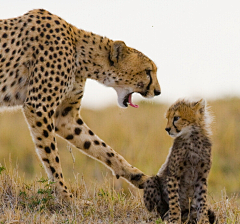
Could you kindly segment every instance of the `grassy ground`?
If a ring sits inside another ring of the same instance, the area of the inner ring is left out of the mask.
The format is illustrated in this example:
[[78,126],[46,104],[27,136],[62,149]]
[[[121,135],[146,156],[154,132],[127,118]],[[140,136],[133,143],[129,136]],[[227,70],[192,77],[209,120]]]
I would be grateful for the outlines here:
[[[142,200],[142,192],[135,189],[134,193],[130,190],[126,193],[122,190],[116,190],[114,187],[114,179],[111,177],[104,177],[104,182],[100,184],[94,181],[91,185],[87,186],[83,178],[70,183],[70,189],[74,195],[73,201],[69,203],[62,202],[52,191],[51,185],[45,178],[36,178],[27,185],[24,178],[19,176],[17,169],[12,168],[5,170],[0,169],[0,223],[49,223],[157,223],[163,223],[155,211],[150,213],[145,209]],[[228,198],[225,192],[222,192],[222,198],[217,202],[210,200],[210,206],[216,213],[220,224],[235,224],[240,223],[239,211],[239,207],[236,202],[238,198],[234,197]],[[87,200],[92,204],[88,205],[82,203],[81,200]]]
[[[63,204],[52,194],[43,169],[34,151],[34,147],[26,124],[20,111],[0,114],[0,167],[4,167],[8,170],[3,170],[0,175],[0,223],[106,223],[162,223],[156,214],[147,212],[142,203],[141,191],[130,186],[122,180],[116,180],[103,165],[80,153],[75,148],[71,155],[67,144],[58,138],[58,146],[62,160],[63,172],[71,190],[76,196],[72,204]],[[148,103],[141,103],[139,109],[131,108],[125,110],[113,107],[98,111],[82,110],[82,116],[91,129],[128,160],[133,165],[137,167],[147,174],[156,174],[165,159],[173,140],[164,131],[166,121],[163,115],[169,105],[155,105]],[[209,102],[215,118],[213,126],[213,164],[209,179],[209,200],[211,205],[217,212],[220,218],[220,223],[240,223],[239,212],[239,198],[238,194],[240,187],[240,137],[240,99],[234,98]],[[92,205],[85,207],[80,204],[80,198],[92,201]],[[73,163],[72,155],[76,159]]]
[[[28,184],[25,183],[25,179],[20,177],[16,169],[11,168],[6,170],[2,170],[0,176],[0,223],[88,223],[163,223],[156,212],[149,213],[145,208],[142,202],[142,198],[140,190],[135,190],[134,195],[130,190],[127,195],[123,190],[116,190],[113,186],[114,179],[111,177],[104,177],[104,182],[100,185],[96,182],[87,187],[83,178],[81,181],[70,182],[70,188],[74,195],[74,200],[69,203],[62,202],[52,191],[51,185],[45,178],[36,178]],[[222,199],[217,202],[211,202],[211,208],[215,210],[220,224],[230,224],[240,223],[239,212],[239,208],[236,202],[236,197],[228,198],[223,191]],[[81,199],[87,200],[92,203],[90,205],[82,204]]]

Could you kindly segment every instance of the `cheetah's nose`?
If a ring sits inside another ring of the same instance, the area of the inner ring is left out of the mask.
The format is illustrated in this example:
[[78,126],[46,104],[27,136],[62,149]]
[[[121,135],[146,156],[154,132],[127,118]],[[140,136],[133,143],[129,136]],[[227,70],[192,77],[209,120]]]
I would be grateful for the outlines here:
[[165,128],[165,130],[169,133],[171,129],[172,128]]
[[154,90],[155,97],[156,96],[161,94],[161,91],[158,90]]

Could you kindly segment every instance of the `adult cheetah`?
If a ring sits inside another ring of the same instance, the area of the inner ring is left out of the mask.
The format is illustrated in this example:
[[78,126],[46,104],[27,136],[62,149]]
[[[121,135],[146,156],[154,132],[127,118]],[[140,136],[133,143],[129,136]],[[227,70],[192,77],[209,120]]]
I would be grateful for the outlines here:
[[186,223],[190,224],[197,223],[214,223],[216,219],[214,212],[209,209],[207,203],[207,179],[211,166],[211,143],[209,126],[211,119],[205,104],[204,99],[196,102],[191,102],[184,100],[179,100],[168,109],[166,116],[168,120],[166,130],[170,136],[174,138],[173,146],[171,148],[168,157],[156,176],[149,178],[144,185],[144,201],[147,209],[151,211],[156,207],[162,219],[171,223]]
[[43,9],[36,9],[14,19],[0,20],[0,107],[21,106],[30,130],[39,157],[47,173],[49,179],[55,182],[56,188],[64,198],[72,197],[64,181],[55,136],[59,135],[84,153],[103,163],[113,171],[117,178],[122,177],[137,187],[141,186],[147,178],[140,170],[132,166],[121,156],[90,130],[81,118],[79,112],[85,84],[87,78],[93,79],[116,90],[118,97],[118,102],[121,107],[135,106],[131,100],[132,93],[136,92],[147,98],[160,94],[160,87],[156,77],[157,67],[150,59],[140,52],[127,46],[121,41],[115,41],[77,28],[55,15]]

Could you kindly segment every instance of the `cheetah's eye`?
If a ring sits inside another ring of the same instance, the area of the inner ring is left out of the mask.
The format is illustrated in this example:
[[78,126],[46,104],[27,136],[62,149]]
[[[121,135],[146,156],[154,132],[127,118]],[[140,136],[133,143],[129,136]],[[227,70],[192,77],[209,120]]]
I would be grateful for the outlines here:
[[146,73],[150,78],[151,74],[151,70],[147,69],[146,72]]
[[173,121],[178,121],[180,117],[178,116],[174,116]]

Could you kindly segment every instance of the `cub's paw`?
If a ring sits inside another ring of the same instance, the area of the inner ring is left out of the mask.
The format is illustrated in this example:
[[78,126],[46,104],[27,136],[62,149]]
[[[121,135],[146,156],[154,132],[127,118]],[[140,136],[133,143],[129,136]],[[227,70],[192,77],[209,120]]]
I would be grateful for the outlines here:
[[216,216],[215,212],[210,209],[208,211],[209,222],[212,224],[215,224],[213,223],[218,224],[218,220]]
[[[189,224],[195,224],[199,223],[197,221],[197,209],[192,207],[191,208],[190,212],[189,210],[182,211],[181,216],[182,218],[182,222]],[[208,209],[208,215],[207,213],[208,217],[207,220],[200,222],[203,223],[218,224],[218,221],[216,216],[214,212],[210,209]]]

